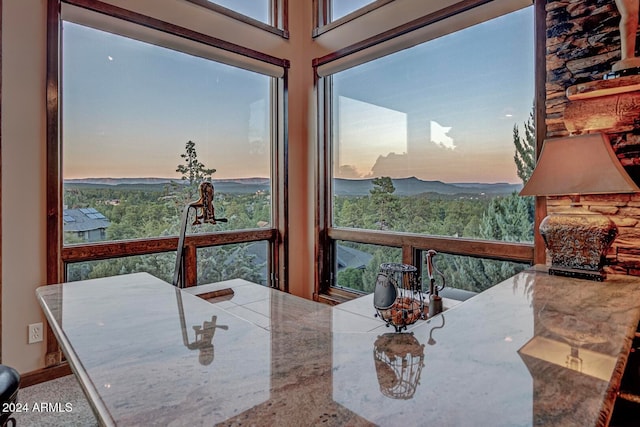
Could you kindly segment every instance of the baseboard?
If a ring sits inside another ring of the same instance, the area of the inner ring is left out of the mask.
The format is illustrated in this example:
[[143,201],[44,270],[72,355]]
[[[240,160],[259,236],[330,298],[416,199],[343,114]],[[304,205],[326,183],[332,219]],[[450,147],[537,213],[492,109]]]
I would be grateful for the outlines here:
[[62,362],[60,364],[42,369],[21,374],[20,388],[24,388],[33,385],[56,379],[65,376],[72,374],[71,368],[67,362]]

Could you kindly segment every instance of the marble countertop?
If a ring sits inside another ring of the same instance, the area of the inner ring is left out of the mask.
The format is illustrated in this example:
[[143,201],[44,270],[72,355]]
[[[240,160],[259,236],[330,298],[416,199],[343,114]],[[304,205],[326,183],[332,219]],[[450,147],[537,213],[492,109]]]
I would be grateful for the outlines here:
[[[85,390],[102,425],[178,426],[185,425],[314,425],[387,426],[410,425],[463,426],[606,426],[634,333],[640,319],[640,280],[627,276],[610,276],[605,283],[550,276],[540,271],[526,271],[426,321],[418,321],[400,335],[376,318],[370,296],[332,307],[240,280],[181,290],[144,273],[40,287],[37,296],[68,359]],[[205,292],[208,300],[192,295]]]

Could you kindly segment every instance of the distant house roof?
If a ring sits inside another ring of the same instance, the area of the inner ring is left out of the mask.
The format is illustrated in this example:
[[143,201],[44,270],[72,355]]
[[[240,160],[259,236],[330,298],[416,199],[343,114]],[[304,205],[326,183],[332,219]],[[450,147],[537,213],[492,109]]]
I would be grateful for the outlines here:
[[83,208],[79,209],[67,209],[63,210],[64,232],[81,232],[107,228],[110,224],[110,222],[104,215],[93,208]]
[[341,270],[345,268],[351,268],[362,269],[366,268],[373,257],[371,254],[352,248],[338,244],[337,256],[338,270]]

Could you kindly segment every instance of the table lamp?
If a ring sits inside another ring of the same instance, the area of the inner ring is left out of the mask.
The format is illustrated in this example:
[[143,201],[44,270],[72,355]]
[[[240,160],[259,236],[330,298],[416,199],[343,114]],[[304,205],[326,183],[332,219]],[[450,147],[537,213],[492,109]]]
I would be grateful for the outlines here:
[[532,175],[519,194],[523,196],[571,196],[571,205],[545,217],[540,224],[539,229],[551,260],[549,274],[553,274],[602,281],[606,278],[603,268],[606,254],[618,233],[617,227],[608,217],[582,207],[580,203],[580,195],[636,192],[640,190],[624,169],[617,158],[606,135],[599,133],[592,133],[545,140],[539,159]]

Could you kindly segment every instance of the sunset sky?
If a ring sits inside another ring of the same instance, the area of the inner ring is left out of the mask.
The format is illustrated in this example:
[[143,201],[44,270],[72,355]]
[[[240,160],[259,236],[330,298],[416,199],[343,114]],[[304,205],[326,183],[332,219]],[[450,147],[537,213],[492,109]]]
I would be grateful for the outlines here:
[[[334,75],[338,143],[335,150],[336,176],[349,178],[387,175],[395,177],[413,176],[450,182],[518,182],[513,159],[512,130],[527,120],[533,101],[533,7],[519,11]],[[179,177],[175,170],[187,141],[195,141],[199,159],[208,167],[217,169],[214,179],[269,176],[269,77],[66,22],[63,28],[63,173],[65,179],[95,177]]]
[[333,75],[335,115],[334,139],[340,141],[334,153],[335,176],[347,178],[374,176],[411,177],[449,182],[519,182],[514,161],[513,127],[517,124],[523,137],[523,126],[532,110],[534,96],[533,59],[533,7],[518,11]]

